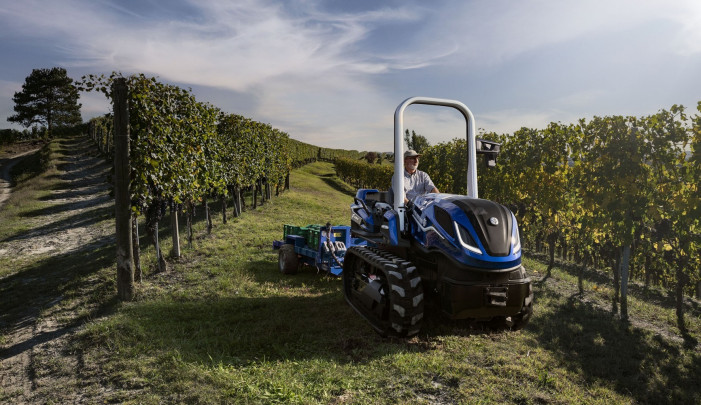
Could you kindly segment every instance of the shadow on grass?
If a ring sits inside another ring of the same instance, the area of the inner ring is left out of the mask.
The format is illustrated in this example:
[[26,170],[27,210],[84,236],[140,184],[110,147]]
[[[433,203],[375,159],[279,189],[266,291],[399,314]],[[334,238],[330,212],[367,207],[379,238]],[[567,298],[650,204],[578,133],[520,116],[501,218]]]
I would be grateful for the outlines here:
[[97,301],[88,303],[92,309],[82,315],[72,319],[54,331],[37,334],[23,341],[15,342],[0,352],[0,359],[3,360],[64,335],[88,320],[107,313],[117,304],[115,298],[104,298],[114,296],[112,282],[93,281],[96,285],[87,286],[85,279],[103,267],[110,266],[114,260],[115,250],[112,237],[106,237],[90,245],[102,245],[99,247],[79,250],[58,256],[54,256],[33,264],[14,274],[0,279],[0,329],[7,332],[33,326],[42,312],[59,304],[68,296],[75,294],[79,289],[88,287],[94,290],[90,297]]
[[413,340],[382,338],[346,304],[341,288],[341,279],[317,274],[313,268],[306,268],[296,275],[283,275],[278,272],[276,263],[260,260],[246,264],[246,270],[259,285],[274,285],[274,290],[261,297],[238,297],[236,290],[226,297],[166,298],[154,301],[144,301],[124,308],[125,314],[120,330],[133,341],[121,341],[119,345],[132,346],[144,342],[167,353],[177,353],[186,361],[196,364],[230,365],[238,366],[265,361],[296,361],[312,359],[329,359],[341,364],[354,362],[364,363],[395,353],[427,351],[429,346]]
[[351,361],[344,351],[348,344],[349,337],[346,332],[343,319],[349,316],[336,295],[330,293],[311,297],[299,297],[277,296],[254,298],[224,298],[202,301],[172,302],[148,302],[129,308],[129,323],[136,323],[133,329],[141,331],[144,339],[165,349],[178,351],[185,360],[197,363],[220,363],[237,365],[260,361],[293,360],[312,358],[335,358],[341,361]]
[[[88,196],[99,195],[105,195],[111,186],[107,184],[96,184],[93,182],[90,184],[84,184],[81,186],[76,183],[71,184],[71,188],[69,188],[58,186],[53,188],[54,191],[50,194],[39,198],[40,201],[48,201],[60,199],[65,199]],[[72,188],[74,187],[81,187],[80,189]]]
[[27,232],[23,232],[17,235],[10,236],[2,240],[3,242],[30,239],[38,235],[43,235],[49,233],[57,233],[74,228],[88,226],[113,217],[114,215],[114,208],[109,206],[86,210],[82,212],[42,226],[34,228]]
[[13,188],[17,185],[18,181],[26,181],[26,180],[37,176],[45,171],[49,162],[50,151],[47,145],[37,151],[30,154],[10,159],[5,164],[15,164],[10,170],[9,179]]
[[574,373],[581,374],[591,383],[599,383],[612,386],[623,395],[633,397],[637,403],[698,403],[701,396],[701,386],[698,379],[701,374],[701,355],[693,350],[688,350],[661,337],[633,327],[614,318],[610,313],[579,300],[578,296],[566,297],[553,290],[542,289],[539,294],[541,300],[553,301],[554,312],[536,317],[527,328],[535,333],[542,346],[561,357],[562,363]]
[[350,187],[347,184],[337,178],[335,174],[328,174],[324,175],[319,175],[319,178],[323,181],[330,187],[337,191],[349,196],[353,197],[356,195],[356,191],[348,188]]
[[[113,283],[91,276],[102,268],[111,266],[115,258],[114,236],[108,235],[59,255],[55,255],[32,263],[0,279],[0,329],[26,337],[25,341],[13,341],[11,346],[0,352],[0,358],[5,359],[23,352],[39,344],[49,342],[68,333],[88,319],[104,313],[114,306]],[[74,214],[37,228],[8,237],[4,241],[18,240],[23,241],[38,235],[53,234],[59,238],[62,232],[100,222],[113,216],[113,208],[97,206],[107,201],[102,195],[88,200],[71,203],[63,203],[31,212],[27,216],[34,216],[59,213],[79,208],[88,208],[82,212]],[[32,329],[42,313],[73,297],[78,297],[81,308],[73,308],[59,317],[66,323],[49,332],[35,334]],[[64,150],[76,163],[85,158],[80,154],[92,147],[89,140],[82,136],[57,140],[59,150]],[[103,181],[105,166],[89,163],[87,169],[78,173],[79,184],[90,184]],[[59,182],[53,189],[66,191],[66,195],[76,195],[71,189],[76,185]],[[49,149],[45,147],[38,153],[48,155]],[[91,290],[91,294],[80,293],[86,289]],[[48,199],[57,198],[55,194]]]
[[[99,205],[113,200],[113,198],[107,194],[102,192],[104,188],[96,187],[88,192],[80,193],[78,194],[90,195],[94,195],[94,197],[89,199],[84,199],[79,201],[69,202],[61,204],[54,204],[42,208],[21,213],[21,216],[26,217],[37,217],[47,215],[51,215]],[[56,194],[55,193],[50,200],[57,198],[63,198]],[[78,193],[72,192],[70,196],[73,197]]]
[[[656,288],[648,288],[636,282],[631,281],[628,285],[628,289],[629,295],[654,305],[660,306],[667,309],[676,309],[676,301],[673,290],[666,291]],[[600,285],[611,285],[613,281],[612,275],[608,272],[601,271],[590,267],[582,267],[582,278],[587,282]],[[577,277],[581,265],[571,262],[564,262],[557,258],[554,266],[565,272],[572,276]],[[701,317],[701,306],[697,300],[685,299],[685,314],[696,318]],[[546,255],[540,253],[536,254],[529,252],[528,257],[538,261],[547,265],[548,259]],[[547,276],[534,284],[541,286],[547,280]]]

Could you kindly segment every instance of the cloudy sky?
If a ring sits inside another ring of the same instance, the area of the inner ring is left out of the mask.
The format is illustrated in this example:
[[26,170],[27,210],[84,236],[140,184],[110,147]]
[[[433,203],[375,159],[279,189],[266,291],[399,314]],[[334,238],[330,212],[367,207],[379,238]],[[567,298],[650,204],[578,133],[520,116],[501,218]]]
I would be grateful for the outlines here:
[[[5,119],[13,113],[12,97],[34,68],[64,67],[75,80],[88,73],[143,73],[185,88],[191,88],[197,99],[285,130],[293,138],[321,146],[366,150],[392,151],[393,113],[398,104],[411,95],[456,99],[466,104],[475,115],[477,128],[506,134],[524,126],[543,129],[551,121],[567,123],[597,115],[647,115],[679,103],[694,111],[701,94],[701,0],[513,0],[417,1],[281,0],[0,0],[0,128],[15,127]],[[456,111],[427,106],[408,107],[405,123],[434,143],[464,136],[464,121]],[[109,104],[102,95],[90,93],[81,95],[84,119],[108,112]]]

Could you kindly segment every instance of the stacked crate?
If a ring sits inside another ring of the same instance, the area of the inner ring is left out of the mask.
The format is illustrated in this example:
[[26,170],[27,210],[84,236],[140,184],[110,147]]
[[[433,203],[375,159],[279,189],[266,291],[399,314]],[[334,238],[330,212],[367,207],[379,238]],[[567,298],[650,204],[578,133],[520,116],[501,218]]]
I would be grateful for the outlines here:
[[321,237],[321,231],[322,225],[309,225],[305,227],[294,226],[285,224],[283,230],[284,235],[285,239],[288,235],[295,235],[302,236],[306,241],[308,247],[312,249],[318,249]]

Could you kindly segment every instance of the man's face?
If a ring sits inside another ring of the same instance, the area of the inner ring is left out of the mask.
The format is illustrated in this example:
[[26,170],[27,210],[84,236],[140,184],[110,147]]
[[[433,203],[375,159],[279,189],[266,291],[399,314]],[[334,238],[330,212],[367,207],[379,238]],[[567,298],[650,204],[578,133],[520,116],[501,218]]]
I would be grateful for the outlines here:
[[417,157],[406,157],[404,160],[404,164],[406,169],[413,172],[413,171],[417,169],[419,161],[418,155]]

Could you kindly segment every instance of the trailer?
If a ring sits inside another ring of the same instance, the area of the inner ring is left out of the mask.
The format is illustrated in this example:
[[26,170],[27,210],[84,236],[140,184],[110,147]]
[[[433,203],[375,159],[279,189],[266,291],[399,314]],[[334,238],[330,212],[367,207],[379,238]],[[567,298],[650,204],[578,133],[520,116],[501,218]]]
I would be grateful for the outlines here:
[[341,225],[332,226],[328,223],[324,225],[310,225],[302,227],[287,224],[283,225],[283,240],[277,240],[273,242],[273,249],[278,250],[278,261],[279,271],[284,274],[296,274],[301,267],[305,265],[313,267],[320,271],[336,276],[341,276],[343,269],[343,263],[347,249],[353,246],[362,245],[367,245],[367,242],[359,238],[351,238],[351,226]]

